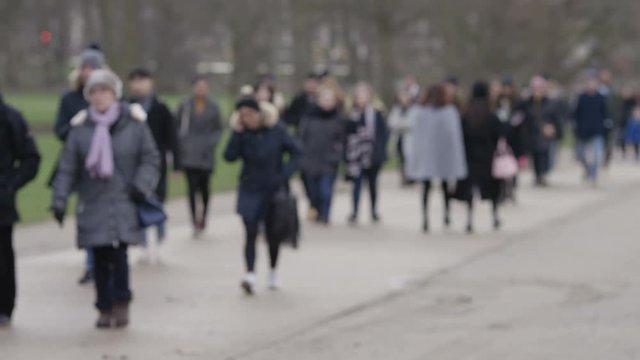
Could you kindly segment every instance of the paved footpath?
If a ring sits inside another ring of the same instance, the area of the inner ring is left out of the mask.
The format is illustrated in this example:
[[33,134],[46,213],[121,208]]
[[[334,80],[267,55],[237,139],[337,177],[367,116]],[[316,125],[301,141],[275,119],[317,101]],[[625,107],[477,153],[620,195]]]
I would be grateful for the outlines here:
[[336,196],[333,224],[329,229],[306,223],[300,251],[284,250],[281,271],[284,290],[272,293],[265,289],[265,245],[261,246],[258,294],[253,298],[243,297],[238,287],[243,268],[241,253],[243,230],[233,211],[233,194],[216,196],[210,229],[203,239],[191,240],[183,201],[170,203],[171,227],[163,265],[134,265],[132,280],[136,298],[132,310],[132,326],[124,331],[98,331],[94,329],[93,289],[75,285],[83,255],[73,248],[73,223],[61,230],[49,223],[17,229],[20,295],[14,328],[0,331],[0,359],[439,359],[640,359],[640,343],[637,336],[640,329],[640,242],[637,235],[640,201],[640,165],[617,162],[596,190],[581,183],[579,168],[565,166],[552,177],[552,189],[533,189],[529,175],[524,178],[518,205],[503,208],[505,228],[497,233],[490,229],[489,205],[478,207],[476,236],[467,236],[463,232],[466,217],[463,205],[456,205],[452,230],[440,229],[440,197],[433,193],[433,234],[420,233],[419,188],[399,189],[395,174],[384,175],[381,204],[383,224],[371,225],[364,216],[358,227],[346,226],[350,197],[343,191]]

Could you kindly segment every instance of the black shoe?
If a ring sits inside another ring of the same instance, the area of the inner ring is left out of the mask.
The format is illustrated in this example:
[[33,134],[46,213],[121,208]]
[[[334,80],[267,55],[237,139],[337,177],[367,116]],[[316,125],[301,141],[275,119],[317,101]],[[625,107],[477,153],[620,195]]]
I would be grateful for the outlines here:
[[495,219],[494,222],[494,230],[500,230],[500,229],[502,225],[501,221],[499,219]]
[[349,216],[348,220],[349,224],[354,225],[357,223],[357,215],[355,214],[353,214]]
[[468,224],[466,230],[467,234],[473,234],[474,232],[473,226],[470,224]]
[[381,220],[380,215],[375,212],[373,213],[372,214],[372,221],[375,223],[379,223]]
[[87,285],[92,283],[94,279],[93,274],[94,273],[90,270],[86,270],[82,277],[78,280],[78,283],[81,285]]
[[423,232],[425,233],[429,233],[430,229],[429,228],[429,222],[425,220],[423,223]]
[[444,220],[444,224],[446,228],[449,228],[451,224],[451,221],[449,216],[445,216]]
[[245,279],[241,283],[241,287],[244,292],[247,296],[251,296],[254,295],[253,286],[253,284],[249,281]]
[[11,326],[11,317],[4,315],[0,315],[0,328],[6,328]]

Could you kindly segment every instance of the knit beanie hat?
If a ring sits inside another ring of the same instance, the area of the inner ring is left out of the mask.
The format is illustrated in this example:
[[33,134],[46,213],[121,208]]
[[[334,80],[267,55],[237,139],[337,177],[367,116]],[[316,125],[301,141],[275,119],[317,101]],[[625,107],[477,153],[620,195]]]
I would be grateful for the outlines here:
[[246,107],[253,109],[258,112],[262,111],[261,110],[260,106],[256,100],[254,98],[250,97],[245,97],[241,99],[236,103],[235,109],[238,110],[241,108]]
[[101,51],[93,48],[86,48],[80,56],[79,68],[82,68],[86,66],[90,66],[96,69],[100,69],[104,67],[106,62],[104,55]]
[[84,88],[84,95],[86,99],[89,99],[90,92],[94,86],[104,86],[112,90],[118,99],[122,98],[123,86],[122,82],[118,76],[111,71],[106,69],[99,69],[92,72],[87,81]]

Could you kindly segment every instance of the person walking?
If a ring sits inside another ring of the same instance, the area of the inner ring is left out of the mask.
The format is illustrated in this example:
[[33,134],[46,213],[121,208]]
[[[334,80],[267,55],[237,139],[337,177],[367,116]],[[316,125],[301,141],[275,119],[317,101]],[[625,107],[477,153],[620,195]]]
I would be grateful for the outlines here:
[[403,88],[398,91],[395,104],[392,108],[388,117],[390,129],[395,140],[396,149],[400,163],[399,169],[401,178],[402,185],[406,186],[412,183],[407,177],[405,169],[406,157],[412,146],[414,141],[412,131],[415,121],[417,111],[412,94],[408,88]]
[[632,113],[627,122],[624,134],[624,145],[630,144],[634,148],[635,160],[640,162],[640,106],[636,105],[633,110]]
[[467,176],[467,167],[460,115],[454,105],[447,102],[444,85],[438,84],[429,88],[428,95],[417,112],[413,133],[414,139],[412,148],[408,155],[405,166],[408,178],[423,183],[422,207],[423,211],[423,232],[429,232],[430,226],[428,211],[428,203],[429,195],[433,181],[441,179],[444,204],[444,223],[447,228],[450,224],[450,190],[447,182],[463,179]]
[[[73,88],[65,93],[60,101],[54,127],[54,131],[58,139],[63,143],[65,142],[71,129],[71,119],[77,114],[88,107],[88,102],[84,95],[84,89],[86,81],[93,71],[106,67],[105,58],[98,45],[91,45],[81,53],[78,66],[73,72],[71,76],[71,80],[73,84]],[[78,281],[82,286],[93,282],[93,269],[94,265],[93,256],[90,249],[86,249],[85,268],[81,276]],[[49,181],[51,187],[57,171],[58,161],[56,161],[56,168],[54,169]]]
[[606,98],[598,92],[599,82],[597,78],[593,77],[587,81],[586,90],[579,96],[574,114],[575,128],[579,158],[585,170],[585,178],[593,184],[597,184],[599,168],[604,164],[605,158],[605,138],[607,135],[607,123],[609,120],[609,113]]
[[13,238],[14,224],[20,221],[16,206],[16,193],[35,178],[38,172],[40,161],[40,155],[28,125],[21,113],[5,103],[0,93],[0,328],[10,326],[14,309],[17,288],[16,283],[16,277],[15,256],[13,246]]
[[552,143],[557,140],[557,136],[562,125],[561,120],[555,110],[554,105],[547,95],[547,89],[546,80],[541,75],[536,75],[531,80],[530,84],[531,96],[522,103],[518,110],[521,112],[527,129],[527,133],[528,141],[532,155],[535,174],[535,182],[536,186],[544,187],[548,186],[547,177],[549,170]]
[[[210,86],[208,81],[205,77],[199,76],[192,81],[192,94],[181,104],[177,113],[177,123],[179,147],[179,163],[186,175],[188,188],[190,212],[194,231],[194,238],[199,237],[206,228],[210,197],[210,178],[215,169],[215,160],[216,148],[222,135],[223,129],[219,107],[217,103],[210,98]],[[197,197],[201,197],[201,203],[198,207]]]
[[[517,159],[521,168],[525,168],[527,163],[527,134],[523,114],[518,111],[521,101],[519,98],[516,86],[511,78],[508,77],[502,80],[501,91],[496,100],[496,114],[502,125],[502,134],[506,139],[507,144]],[[503,184],[504,186],[504,198],[516,202],[517,196],[518,174],[511,179],[506,179]]]
[[69,197],[73,189],[78,189],[78,202],[76,210],[77,224],[77,243],[80,248],[91,249],[95,256],[95,270],[96,306],[99,312],[99,317],[96,323],[97,328],[124,327],[129,324],[129,305],[132,299],[127,251],[129,246],[142,245],[145,241],[145,231],[138,221],[137,206],[151,196],[156,189],[159,176],[160,158],[149,127],[144,123],[146,115],[140,106],[117,101],[122,97],[122,82],[111,70],[95,70],[87,80],[84,92],[90,104],[89,108],[75,116],[71,122],[72,128],[68,135],[53,186],[52,210],[55,218],[62,226]]
[[605,124],[606,131],[604,137],[605,144],[604,167],[608,168],[613,158],[613,154],[617,135],[616,130],[620,128],[620,124],[626,120],[624,112],[624,102],[622,97],[616,90],[613,85],[613,72],[608,68],[603,68],[598,71],[597,78],[599,85],[598,92],[605,97],[608,113],[608,118]]
[[[267,227],[266,236],[269,249],[270,269],[268,283],[269,289],[276,290],[281,286],[277,273],[279,255],[280,239],[273,238],[268,228],[274,224],[266,222],[272,210],[271,203],[276,192],[288,187],[289,179],[297,169],[302,150],[297,141],[289,134],[284,126],[278,123],[278,112],[273,105],[266,103],[259,104],[254,98],[243,98],[235,105],[239,115],[231,125],[233,133],[228,143],[224,155],[227,162],[243,161],[238,188],[237,212],[242,218],[246,233],[244,255],[247,272],[240,285],[247,295],[253,295],[255,284],[256,243],[261,223]],[[283,160],[288,154],[288,161]]]
[[348,220],[350,224],[355,224],[358,219],[361,189],[364,181],[368,184],[370,197],[371,213],[372,222],[380,222],[380,217],[377,206],[378,200],[378,175],[384,163],[388,160],[387,145],[390,134],[384,114],[374,107],[373,93],[369,84],[362,82],[353,87],[353,107],[346,128],[347,133],[345,154],[347,178],[353,181],[352,204],[352,212]]
[[330,221],[330,213],[335,181],[344,150],[345,129],[346,121],[341,111],[339,95],[333,88],[324,86],[318,90],[318,100],[316,105],[303,116],[298,129],[298,137],[305,151],[300,160],[300,167],[308,194],[311,211],[310,216],[319,223],[327,225]]
[[[157,197],[160,202],[164,202],[167,196],[167,157],[172,156],[174,170],[179,169],[178,142],[176,125],[172,114],[167,105],[158,98],[154,92],[154,82],[152,73],[148,70],[143,68],[138,68],[133,70],[129,73],[128,80],[130,95],[130,102],[141,105],[147,114],[147,118],[146,122],[152,133],[156,145],[160,154],[160,178],[155,192]],[[155,256],[160,260],[160,247],[166,236],[166,227],[163,222],[162,224],[157,225],[157,244],[155,254],[150,254],[151,246],[146,246],[147,252],[142,260],[153,261]]]
[[501,132],[502,125],[500,120],[491,108],[489,85],[485,82],[481,81],[474,84],[472,91],[472,97],[462,118],[462,123],[466,158],[468,169],[468,173],[465,179],[458,181],[453,197],[466,202],[468,206],[467,232],[471,234],[474,230],[473,218],[474,200],[474,195],[478,190],[482,200],[492,201],[493,227],[498,230],[501,225],[498,213],[500,190],[500,180],[493,177],[492,172],[493,162]]
[[293,99],[288,107],[283,112],[282,118],[287,125],[297,128],[305,115],[314,108],[318,91],[321,81],[321,76],[311,71],[304,82],[303,89]]

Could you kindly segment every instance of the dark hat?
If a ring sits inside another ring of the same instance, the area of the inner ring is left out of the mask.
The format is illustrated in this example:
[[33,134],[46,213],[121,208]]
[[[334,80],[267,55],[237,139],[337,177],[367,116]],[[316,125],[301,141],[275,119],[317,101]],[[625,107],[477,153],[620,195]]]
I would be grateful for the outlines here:
[[82,68],[86,66],[90,66],[95,69],[102,69],[105,65],[105,58],[103,53],[99,50],[93,48],[89,48],[84,50],[80,56],[79,68]]
[[245,97],[241,99],[236,103],[235,109],[238,110],[244,107],[247,107],[255,110],[259,112],[260,112],[260,107],[257,101],[252,97]]
[[454,76],[449,76],[446,80],[445,82],[452,85],[458,86],[459,84],[460,83],[458,78]]
[[152,72],[144,68],[135,68],[128,74],[128,78],[129,80],[138,79],[148,79],[152,78]]
[[507,86],[511,86],[515,85],[515,83],[513,77],[510,75],[506,75],[502,77],[501,81],[502,85]]
[[481,99],[488,98],[489,94],[489,87],[486,81],[478,81],[473,85],[472,92],[472,97],[475,99]]

